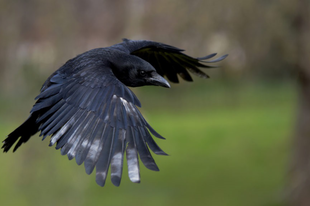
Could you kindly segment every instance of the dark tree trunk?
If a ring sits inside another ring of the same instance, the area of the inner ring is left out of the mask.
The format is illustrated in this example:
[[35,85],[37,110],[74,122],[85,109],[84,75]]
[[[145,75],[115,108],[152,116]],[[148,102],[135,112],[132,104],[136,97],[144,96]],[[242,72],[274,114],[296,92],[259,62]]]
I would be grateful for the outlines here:
[[310,0],[299,0],[299,3],[294,27],[296,32],[297,63],[296,67],[298,74],[298,80],[299,98],[296,128],[293,141],[293,154],[290,175],[290,205],[295,206],[310,206],[310,14]]

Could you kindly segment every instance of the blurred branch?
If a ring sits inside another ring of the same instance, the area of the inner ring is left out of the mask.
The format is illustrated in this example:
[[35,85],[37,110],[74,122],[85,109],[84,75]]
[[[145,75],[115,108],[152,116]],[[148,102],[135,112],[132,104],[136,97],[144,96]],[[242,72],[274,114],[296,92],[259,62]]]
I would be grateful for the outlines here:
[[310,53],[310,46],[309,42],[310,30],[310,18],[309,14],[310,2],[307,0],[299,0],[298,11],[294,23],[294,28],[296,31],[296,39],[297,57],[298,55],[296,68],[298,73],[299,93],[299,101],[297,118],[296,131],[294,135],[293,153],[292,166],[291,164],[290,195],[291,206],[310,206],[310,130],[310,61],[309,57]]

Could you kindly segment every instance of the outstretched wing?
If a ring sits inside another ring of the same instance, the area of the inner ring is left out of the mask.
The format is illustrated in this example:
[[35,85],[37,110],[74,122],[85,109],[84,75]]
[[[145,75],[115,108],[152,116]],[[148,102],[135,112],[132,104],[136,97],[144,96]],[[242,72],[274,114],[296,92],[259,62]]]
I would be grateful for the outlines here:
[[47,136],[51,136],[50,147],[56,143],[56,149],[61,149],[61,154],[68,156],[69,160],[75,158],[78,165],[84,163],[86,173],[90,175],[96,166],[96,181],[100,186],[104,186],[110,164],[111,166],[111,179],[113,184],[118,186],[121,182],[124,152],[126,153],[129,177],[132,182],[140,182],[139,163],[138,154],[142,162],[147,168],[155,171],[159,170],[149,151],[148,146],[155,154],[166,155],[157,145],[148,131],[158,138],[163,138],[147,123],[135,105],[141,106],[139,101],[132,91],[115,78],[109,68],[98,68],[98,66],[86,66],[68,77],[60,72],[56,72],[44,85],[36,103],[31,112],[41,113],[36,120],[44,140]]
[[229,55],[225,55],[213,60],[209,60],[217,54],[215,53],[211,54],[204,57],[198,58],[194,58],[183,53],[184,50],[168,45],[156,42],[150,41],[140,40],[132,41],[134,40],[122,39],[124,40],[123,44],[125,44],[131,54],[139,57],[149,62],[157,71],[160,75],[165,76],[172,82],[177,83],[179,82],[177,75],[178,73],[185,81],[193,81],[188,71],[203,78],[207,78],[210,77],[199,69],[199,67],[204,68],[213,68],[214,66],[207,65],[204,63],[214,63],[224,59]]

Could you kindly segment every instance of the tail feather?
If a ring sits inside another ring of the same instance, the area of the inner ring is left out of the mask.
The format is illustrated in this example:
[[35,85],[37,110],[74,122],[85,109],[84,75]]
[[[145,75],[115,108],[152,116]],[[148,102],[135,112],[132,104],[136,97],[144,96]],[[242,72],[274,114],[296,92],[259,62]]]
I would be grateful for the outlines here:
[[11,147],[15,144],[16,141],[18,141],[16,145],[13,150],[14,153],[19,147],[20,147],[22,143],[26,143],[30,138],[33,135],[38,132],[38,128],[39,126],[36,122],[36,120],[38,116],[36,113],[32,113],[25,122],[12,132],[7,137],[3,142],[3,147],[2,145],[3,152],[5,152],[9,151]]

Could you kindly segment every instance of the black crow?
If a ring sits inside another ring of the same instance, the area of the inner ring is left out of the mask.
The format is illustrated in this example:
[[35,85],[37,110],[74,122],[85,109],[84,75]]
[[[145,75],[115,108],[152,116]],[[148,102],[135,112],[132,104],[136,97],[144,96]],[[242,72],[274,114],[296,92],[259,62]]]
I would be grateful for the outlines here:
[[96,183],[104,187],[109,167],[111,165],[111,180],[114,185],[119,186],[122,174],[124,151],[126,155],[129,179],[133,182],[140,182],[139,160],[137,155],[148,169],[155,171],[159,170],[150,153],[149,148],[157,155],[166,155],[155,142],[150,134],[151,133],[156,137],[163,139],[146,121],[136,106],[142,107],[135,94],[126,86],[135,87],[147,85],[163,86],[169,88],[169,83],[162,77],[164,76],[173,83],[178,83],[178,75],[187,81],[193,81],[188,71],[203,78],[208,78],[207,74],[197,68],[212,68],[204,63],[213,63],[223,60],[227,55],[208,61],[217,54],[213,54],[199,58],[193,58],[181,52],[185,51],[169,45],[151,41],[141,40],[136,41],[124,39],[123,42],[106,48],[99,48],[88,51],[69,60],[45,81],[27,120],[10,134],[3,142],[3,151],[7,152],[17,140],[13,152],[40,130],[43,141],[47,136],[51,136],[50,147],[56,143],[56,149],[61,149],[61,154],[68,156],[69,160],[75,158],[78,165],[84,163],[86,173],[90,175],[96,166]]

